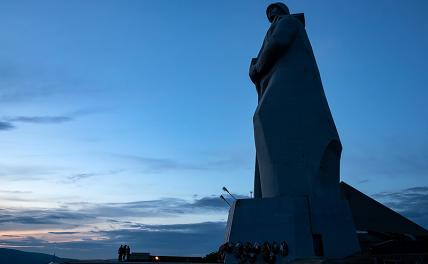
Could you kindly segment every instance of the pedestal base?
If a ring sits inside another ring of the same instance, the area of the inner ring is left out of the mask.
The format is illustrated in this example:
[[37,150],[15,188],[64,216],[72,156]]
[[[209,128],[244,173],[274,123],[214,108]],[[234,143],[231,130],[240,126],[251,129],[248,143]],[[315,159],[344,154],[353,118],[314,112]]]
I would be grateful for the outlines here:
[[[307,196],[296,196],[292,197],[283,197],[256,199],[240,199],[235,202],[230,209],[225,238],[225,242],[240,243],[248,242],[261,244],[266,241],[272,244],[275,240],[278,244],[284,241],[288,244],[289,254],[285,257],[277,256],[277,263],[286,262],[298,258],[318,257],[342,258],[359,251],[359,244],[347,201],[338,199],[318,199],[311,201]],[[225,263],[239,263],[237,259],[231,253],[225,258]]]

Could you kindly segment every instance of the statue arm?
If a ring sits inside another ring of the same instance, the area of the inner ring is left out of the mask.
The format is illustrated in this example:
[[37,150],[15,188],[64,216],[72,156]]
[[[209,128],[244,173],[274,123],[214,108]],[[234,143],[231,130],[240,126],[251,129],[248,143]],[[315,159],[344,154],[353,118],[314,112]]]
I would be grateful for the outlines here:
[[254,65],[254,70],[257,76],[261,77],[268,73],[277,61],[281,55],[288,47],[294,39],[298,30],[298,26],[292,17],[287,16],[278,20],[273,26],[274,27],[267,37],[266,42],[263,49],[260,53],[256,63]]

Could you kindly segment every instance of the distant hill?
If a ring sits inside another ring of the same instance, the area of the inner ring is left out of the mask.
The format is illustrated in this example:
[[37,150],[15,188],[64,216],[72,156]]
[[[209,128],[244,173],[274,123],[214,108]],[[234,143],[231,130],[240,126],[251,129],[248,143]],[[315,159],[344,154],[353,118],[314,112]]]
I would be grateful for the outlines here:
[[47,264],[53,260],[58,263],[69,261],[73,261],[69,259],[62,259],[57,257],[53,258],[53,256],[48,254],[28,252],[12,249],[0,248],[0,263],[3,264]]

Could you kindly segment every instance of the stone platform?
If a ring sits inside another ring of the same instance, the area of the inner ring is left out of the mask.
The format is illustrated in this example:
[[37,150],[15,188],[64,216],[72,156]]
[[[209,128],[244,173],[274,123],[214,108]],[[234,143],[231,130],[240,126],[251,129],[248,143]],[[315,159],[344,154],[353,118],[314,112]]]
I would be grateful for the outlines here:
[[[240,199],[235,202],[230,209],[225,238],[226,242],[239,243],[243,244],[247,242],[263,244],[264,242],[275,243],[287,242],[288,248],[288,254],[284,257],[279,257],[277,261],[284,262],[299,258],[326,256],[330,258],[343,258],[361,250],[352,220],[352,216],[346,201],[338,199],[312,199],[306,196],[288,196],[271,198],[255,199]],[[226,257],[226,263],[233,263],[239,261],[231,255]]]

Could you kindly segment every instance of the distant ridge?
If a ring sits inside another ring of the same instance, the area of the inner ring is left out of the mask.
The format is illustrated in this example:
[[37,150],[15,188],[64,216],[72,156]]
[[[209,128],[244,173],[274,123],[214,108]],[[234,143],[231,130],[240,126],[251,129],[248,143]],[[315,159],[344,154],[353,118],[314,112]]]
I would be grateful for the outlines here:
[[0,263],[3,264],[47,264],[52,261],[60,263],[67,261],[74,261],[71,259],[64,259],[56,257],[54,258],[52,255],[40,253],[28,252],[12,249],[0,248]]

